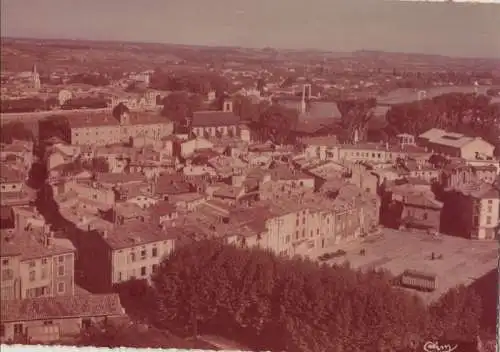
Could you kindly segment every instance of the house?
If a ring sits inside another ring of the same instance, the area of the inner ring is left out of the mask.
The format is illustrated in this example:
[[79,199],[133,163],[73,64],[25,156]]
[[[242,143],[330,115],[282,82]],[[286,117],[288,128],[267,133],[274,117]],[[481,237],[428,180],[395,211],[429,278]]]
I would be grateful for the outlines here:
[[446,189],[457,189],[470,184],[475,184],[483,182],[493,184],[496,178],[497,170],[495,166],[473,166],[462,163],[451,163],[442,170],[441,171],[439,179],[441,186]]
[[323,160],[332,159],[334,156],[333,149],[338,146],[338,141],[336,136],[328,136],[324,137],[314,137],[302,138],[301,142],[305,147],[305,157],[308,159],[312,159],[317,158]]
[[19,170],[12,167],[2,164],[0,167],[0,194],[12,192],[21,192],[23,188],[26,177],[24,173]]
[[86,286],[90,288],[95,292],[109,292],[115,284],[135,278],[148,278],[151,273],[156,272],[162,259],[174,249],[175,237],[157,225],[147,222],[132,220],[103,231],[91,231],[77,241],[76,245],[79,253],[78,268],[85,272]]
[[240,117],[233,113],[232,101],[226,100],[223,104],[223,111],[200,111],[194,112],[190,125],[191,132],[197,136],[206,138],[215,137],[221,137],[225,136],[232,137],[238,137],[240,134]]
[[435,199],[431,193],[427,192],[412,192],[412,193],[401,195],[393,194],[393,199],[400,202],[402,206],[402,210],[400,222],[403,227],[426,230],[439,233],[440,229],[441,211],[443,207],[443,203]]
[[159,225],[167,221],[175,220],[178,216],[178,211],[174,204],[166,201],[161,201],[156,204],[150,207],[148,211],[152,220]]
[[111,319],[124,316],[125,312],[120,302],[119,296],[115,294],[96,295],[86,294],[82,295],[32,298],[7,301],[1,300],[0,325],[0,342],[26,343],[44,343],[57,342],[63,337],[80,335],[81,331],[99,322],[105,322]]
[[193,191],[192,186],[188,183],[183,175],[179,173],[172,173],[170,174],[164,174],[158,177],[153,181],[152,186],[152,194],[154,197],[158,197],[165,200],[170,196],[173,195],[190,193]]
[[500,191],[497,185],[493,185],[485,183],[468,184],[454,190],[447,192],[445,196],[443,211],[443,220],[444,232],[450,234],[472,239],[487,240],[496,239],[499,226],[500,204]]
[[43,296],[63,296],[74,293],[74,267],[75,249],[71,247],[66,247],[56,244],[52,233],[44,232],[35,234],[30,232],[2,232],[0,249],[2,280],[1,296],[2,300],[31,298]]

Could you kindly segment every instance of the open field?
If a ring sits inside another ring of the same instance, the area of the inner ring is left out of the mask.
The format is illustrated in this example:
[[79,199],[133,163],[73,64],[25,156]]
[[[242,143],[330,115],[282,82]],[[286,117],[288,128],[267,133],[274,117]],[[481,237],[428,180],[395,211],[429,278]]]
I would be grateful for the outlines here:
[[[382,235],[366,239],[361,242],[354,242],[343,246],[339,244],[339,248],[347,252],[345,256],[332,259],[327,263],[334,264],[340,264],[348,260],[353,268],[367,269],[374,268],[386,269],[395,275],[400,275],[405,269],[412,269],[436,274],[438,279],[438,289],[430,293],[418,293],[428,303],[434,301],[449,289],[461,284],[468,286],[496,268],[498,264],[498,243],[494,241],[477,241],[441,235],[437,239],[427,234],[405,232],[385,229]],[[430,260],[433,251],[437,255],[443,255],[442,259]],[[358,254],[363,247],[366,252],[364,256]]]

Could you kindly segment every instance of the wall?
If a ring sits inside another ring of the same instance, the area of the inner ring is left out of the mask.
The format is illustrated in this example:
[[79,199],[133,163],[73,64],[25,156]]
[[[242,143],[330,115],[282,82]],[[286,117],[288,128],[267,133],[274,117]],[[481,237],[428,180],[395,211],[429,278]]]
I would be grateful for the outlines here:
[[[113,284],[128,280],[132,277],[140,278],[144,278],[150,275],[152,272],[153,265],[157,265],[161,262],[163,257],[169,255],[174,248],[174,244],[173,240],[169,239],[143,245],[112,251],[112,282]],[[157,256],[153,257],[153,248],[157,248]],[[141,267],[146,269],[145,275],[141,275]],[[134,253],[135,257],[135,261],[132,262],[131,253]],[[144,252],[144,256],[142,256],[142,252]]]
[[[35,293],[34,289],[43,287],[47,287],[44,296],[54,296],[74,293],[74,254],[68,252],[68,254],[57,256],[50,256],[20,262],[21,296],[21,298],[26,298],[35,297]],[[64,266],[64,275],[58,276],[58,266]],[[58,286],[60,282],[64,285],[64,291],[59,293]],[[65,258],[59,265],[59,257]],[[30,272],[35,274],[31,276],[34,280],[30,279]]]
[[0,259],[0,267],[1,273],[0,277],[1,281],[1,288],[0,297],[2,300],[11,299],[18,299],[21,297],[20,286],[21,288],[20,277],[20,256],[2,256]]

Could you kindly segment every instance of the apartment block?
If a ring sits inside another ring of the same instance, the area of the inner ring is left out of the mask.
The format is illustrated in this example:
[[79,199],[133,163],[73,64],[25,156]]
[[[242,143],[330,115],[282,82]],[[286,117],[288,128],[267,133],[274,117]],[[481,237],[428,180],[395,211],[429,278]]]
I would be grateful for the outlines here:
[[75,250],[69,246],[65,247],[54,243],[55,239],[51,235],[14,232],[3,232],[1,240],[1,274],[2,285],[1,295],[2,299],[16,299],[33,298],[45,296],[60,296],[74,293],[74,268]]

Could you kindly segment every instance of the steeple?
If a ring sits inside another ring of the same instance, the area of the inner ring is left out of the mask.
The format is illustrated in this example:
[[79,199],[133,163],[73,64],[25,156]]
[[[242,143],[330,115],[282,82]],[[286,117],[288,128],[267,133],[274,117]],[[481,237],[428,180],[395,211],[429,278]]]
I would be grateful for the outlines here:
[[40,77],[37,71],[37,69],[36,62],[33,66],[32,73],[32,83],[34,89],[39,90],[41,86]]

